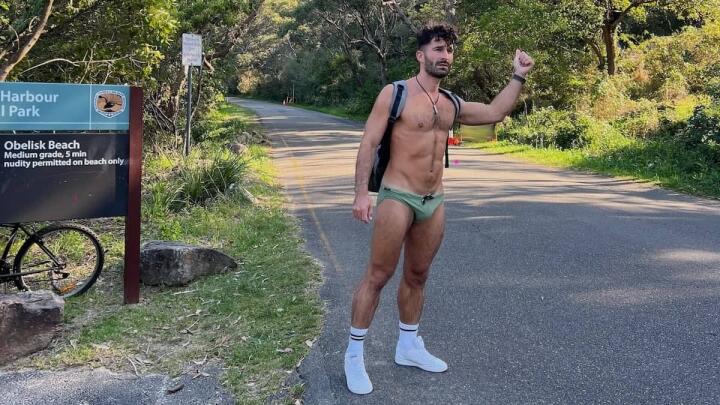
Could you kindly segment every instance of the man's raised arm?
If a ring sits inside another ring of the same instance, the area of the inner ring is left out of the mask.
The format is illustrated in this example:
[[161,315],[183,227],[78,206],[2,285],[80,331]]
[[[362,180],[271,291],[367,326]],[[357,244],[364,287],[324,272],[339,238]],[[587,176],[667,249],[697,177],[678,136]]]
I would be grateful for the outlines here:
[[534,62],[532,58],[521,50],[517,50],[513,61],[514,75],[509,84],[494,98],[490,104],[485,104],[473,102],[463,102],[459,119],[460,123],[468,125],[479,125],[496,123],[502,121],[514,108],[521,92],[525,77],[534,66]]
[[362,222],[369,223],[372,218],[372,207],[368,189],[368,182],[372,166],[375,151],[383,136],[389,116],[389,111],[393,88],[391,84],[382,89],[376,100],[372,110],[367,120],[357,155],[355,178],[355,199],[353,205],[353,216]]

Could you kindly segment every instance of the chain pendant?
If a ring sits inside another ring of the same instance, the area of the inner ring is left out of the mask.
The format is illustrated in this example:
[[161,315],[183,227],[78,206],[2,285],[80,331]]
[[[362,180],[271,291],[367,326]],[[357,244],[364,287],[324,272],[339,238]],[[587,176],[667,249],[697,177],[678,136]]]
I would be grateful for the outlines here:
[[433,146],[432,157],[430,165],[430,173],[433,173],[434,169],[434,162],[436,154],[437,144],[437,138],[435,135],[435,129],[438,125],[438,119],[439,113],[438,109],[436,105],[439,100],[440,95],[438,91],[437,100],[433,101],[431,96],[419,81],[418,77],[416,75],[416,81],[420,87],[427,96],[432,105],[433,111],[432,135],[434,139],[433,142]]

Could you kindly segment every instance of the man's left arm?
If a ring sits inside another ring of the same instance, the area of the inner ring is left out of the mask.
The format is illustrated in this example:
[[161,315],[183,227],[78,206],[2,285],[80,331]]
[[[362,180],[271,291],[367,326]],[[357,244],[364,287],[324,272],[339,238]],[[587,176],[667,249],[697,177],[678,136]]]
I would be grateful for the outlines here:
[[518,49],[513,62],[514,74],[509,84],[494,98],[490,104],[486,104],[474,102],[462,102],[461,112],[458,118],[460,123],[468,125],[480,125],[496,123],[502,121],[514,108],[521,92],[525,77],[534,66],[534,62],[532,58],[524,52]]

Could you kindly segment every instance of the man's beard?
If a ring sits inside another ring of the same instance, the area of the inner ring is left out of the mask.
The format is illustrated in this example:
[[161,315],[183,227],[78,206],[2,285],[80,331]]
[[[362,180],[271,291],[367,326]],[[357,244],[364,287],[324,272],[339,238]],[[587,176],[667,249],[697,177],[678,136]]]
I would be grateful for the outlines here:
[[432,76],[439,79],[442,79],[448,75],[450,71],[451,65],[447,63],[447,70],[441,70],[441,68],[437,67],[436,63],[431,64],[426,64],[425,67],[425,72]]

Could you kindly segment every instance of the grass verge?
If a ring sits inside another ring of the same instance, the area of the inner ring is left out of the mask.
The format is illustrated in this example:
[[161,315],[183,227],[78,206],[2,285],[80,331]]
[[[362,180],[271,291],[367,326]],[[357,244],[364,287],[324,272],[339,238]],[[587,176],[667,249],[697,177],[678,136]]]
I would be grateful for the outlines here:
[[[222,381],[239,403],[262,403],[277,392],[308,351],[319,332],[322,310],[317,290],[320,280],[319,266],[303,251],[297,225],[286,213],[280,187],[274,180],[275,171],[265,146],[251,145],[243,156],[243,165],[216,165],[236,158],[224,146],[236,135],[221,128],[241,128],[249,132],[260,131],[252,122],[252,113],[226,104],[202,124],[217,135],[199,146],[189,159],[172,152],[147,155],[144,162],[142,240],[175,240],[219,249],[237,260],[238,271],[202,278],[182,288],[142,287],[140,305],[122,306],[122,283],[123,221],[116,219],[101,219],[87,222],[101,236],[108,258],[104,272],[97,284],[85,295],[66,301],[64,334],[50,349],[15,363],[12,367],[23,366],[51,369],[81,366],[104,366],[114,370],[140,373],[159,372],[175,376],[212,362],[219,363],[224,370]],[[242,174],[242,180],[215,188],[216,196],[201,195],[199,199],[190,198],[194,184],[208,185],[207,176],[215,186],[227,179],[231,170]],[[292,403],[303,387],[283,387],[288,393],[282,401]],[[199,173],[200,181],[181,173]]]
[[639,141],[601,152],[582,149],[563,150],[551,148],[540,148],[500,141],[495,142],[468,143],[467,146],[493,153],[505,154],[537,163],[560,167],[590,171],[617,177],[643,180],[662,187],[694,195],[713,198],[720,198],[720,169],[711,167],[697,167],[705,160],[689,151],[681,149],[669,144],[643,142]]
[[367,120],[368,114],[363,114],[351,113],[346,110],[343,106],[320,106],[308,104],[300,103],[294,103],[289,105],[291,107],[295,107],[313,111],[321,112],[338,117],[358,121],[364,122]]
[[[347,108],[344,106],[321,106],[303,103],[291,103],[289,107],[296,107],[308,110],[320,112],[338,117],[364,122],[367,120],[369,114],[361,114],[348,112]],[[282,104],[275,100],[249,95],[237,95],[234,97],[240,97],[277,104]]]
[[363,122],[367,120],[368,114],[363,114],[351,113],[347,111],[344,107],[340,106],[318,106],[306,104],[295,103],[290,106],[298,107],[309,110],[321,112],[331,115],[339,117]]

